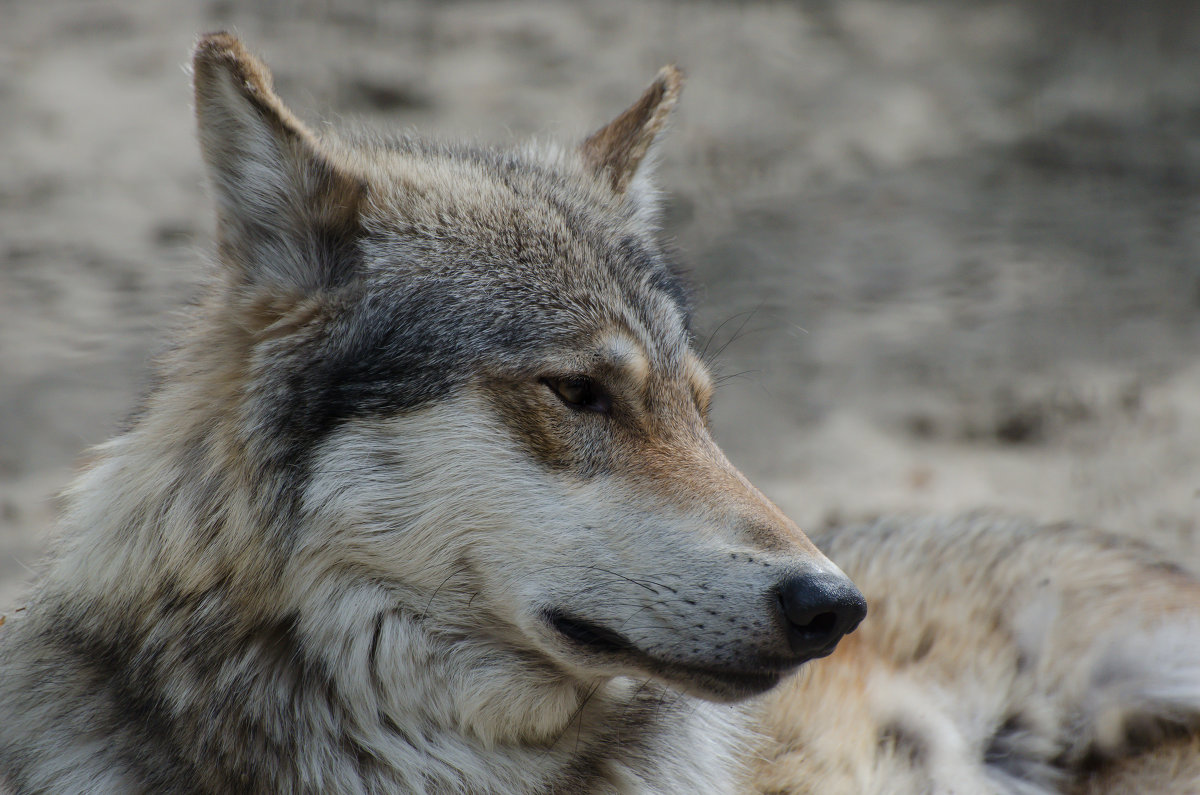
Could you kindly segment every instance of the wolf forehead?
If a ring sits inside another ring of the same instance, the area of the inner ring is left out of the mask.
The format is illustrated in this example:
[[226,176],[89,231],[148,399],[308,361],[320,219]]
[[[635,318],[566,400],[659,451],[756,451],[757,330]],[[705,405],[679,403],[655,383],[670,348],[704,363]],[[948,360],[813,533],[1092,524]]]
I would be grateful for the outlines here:
[[502,354],[516,366],[533,366],[548,351],[594,343],[596,337],[616,333],[636,341],[653,361],[673,365],[690,338],[691,307],[688,290],[677,261],[627,203],[615,201],[570,168],[570,153],[510,152],[405,140],[373,145],[386,155],[373,154],[356,223],[341,233],[354,237],[351,246],[337,240],[336,247],[349,261],[335,265],[345,273],[343,305],[353,313],[354,328],[373,332],[360,353],[405,349],[469,367],[473,356]]
[[539,339],[558,344],[562,335],[617,327],[648,344],[660,342],[674,348],[680,334],[688,334],[691,315],[689,296],[678,265],[641,216],[637,197],[615,196],[574,162],[575,154],[548,147],[511,152],[403,140],[386,145],[382,168],[376,164],[366,183],[367,199],[363,202],[361,250],[368,289],[385,291],[392,287],[433,291],[456,308],[465,301],[494,328],[506,331],[494,340],[502,345],[511,336],[524,347]]

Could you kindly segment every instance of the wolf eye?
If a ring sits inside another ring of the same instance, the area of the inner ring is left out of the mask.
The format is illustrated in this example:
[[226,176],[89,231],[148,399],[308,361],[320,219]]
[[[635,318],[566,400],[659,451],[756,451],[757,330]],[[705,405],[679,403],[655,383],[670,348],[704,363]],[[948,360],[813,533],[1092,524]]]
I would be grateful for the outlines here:
[[563,403],[574,410],[605,414],[611,410],[611,398],[603,388],[589,377],[583,376],[569,376],[561,378],[546,378],[540,379]]

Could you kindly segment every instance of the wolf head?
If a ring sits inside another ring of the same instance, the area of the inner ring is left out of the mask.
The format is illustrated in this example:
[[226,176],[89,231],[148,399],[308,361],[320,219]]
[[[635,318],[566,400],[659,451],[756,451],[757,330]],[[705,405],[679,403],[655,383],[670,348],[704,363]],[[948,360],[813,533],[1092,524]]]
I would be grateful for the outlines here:
[[462,643],[526,660],[530,669],[584,683],[619,676],[651,677],[708,700],[733,700],[762,692],[802,662],[828,654],[866,613],[859,591],[723,455],[711,438],[707,416],[713,388],[707,368],[691,347],[687,289],[653,232],[653,195],[641,167],[681,90],[680,72],[666,67],[638,102],[575,148],[503,152],[401,139],[326,139],[307,129],[274,95],[268,70],[228,34],[202,38],[194,62],[196,115],[218,210],[219,281],[166,381],[204,403],[203,418],[171,432],[243,480],[241,513],[255,517],[255,534],[213,529],[201,554],[231,571],[257,570],[254,590],[275,609],[311,616],[317,603],[338,604],[305,629],[316,633],[348,613],[395,609]]

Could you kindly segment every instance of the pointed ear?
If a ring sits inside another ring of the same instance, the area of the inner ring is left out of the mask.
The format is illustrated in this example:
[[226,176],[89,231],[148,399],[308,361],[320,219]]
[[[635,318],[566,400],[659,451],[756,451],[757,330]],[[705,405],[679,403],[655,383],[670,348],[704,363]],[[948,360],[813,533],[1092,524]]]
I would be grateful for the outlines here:
[[681,92],[683,81],[683,74],[675,66],[667,66],[661,69],[653,83],[634,104],[608,124],[591,135],[581,146],[581,152],[588,166],[599,176],[606,180],[617,194],[624,194],[653,141],[664,125]]
[[352,276],[356,266],[360,205],[365,193],[365,183],[334,163],[315,137],[273,93],[271,74],[263,63],[249,53],[235,36],[224,32],[204,35],[195,48],[193,62],[195,107],[201,151],[216,193],[219,247],[222,261],[246,282],[309,290],[337,285]]

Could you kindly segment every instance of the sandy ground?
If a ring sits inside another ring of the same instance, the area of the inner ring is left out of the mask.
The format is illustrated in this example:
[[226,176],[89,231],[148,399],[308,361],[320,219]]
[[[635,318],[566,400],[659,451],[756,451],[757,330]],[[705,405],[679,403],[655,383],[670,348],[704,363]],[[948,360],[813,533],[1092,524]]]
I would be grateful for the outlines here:
[[0,0],[0,609],[15,603],[51,538],[55,495],[85,448],[111,435],[145,381],[147,361],[197,282],[213,226],[191,124],[185,62],[195,33],[227,26],[239,30],[275,67],[280,94],[310,121],[351,119],[457,137],[581,136],[630,102],[663,62],[679,62],[691,79],[661,163],[668,227],[696,273],[702,346],[720,363],[717,431],[730,456],[804,526],[886,512],[1000,508],[1048,519],[1079,519],[1165,544],[1194,566],[1200,563],[1200,45],[1200,12],[1187,2],[809,0],[795,3],[532,2],[351,3],[148,0]]

